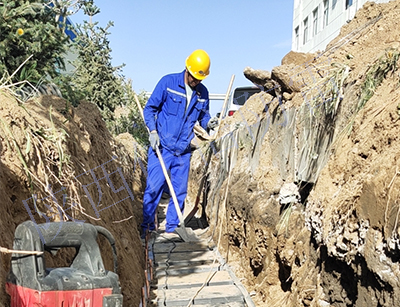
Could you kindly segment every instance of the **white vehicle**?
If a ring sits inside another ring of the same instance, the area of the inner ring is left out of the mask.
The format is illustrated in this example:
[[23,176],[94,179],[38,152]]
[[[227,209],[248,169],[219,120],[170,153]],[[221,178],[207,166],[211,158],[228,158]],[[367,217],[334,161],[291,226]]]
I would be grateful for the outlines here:
[[221,117],[223,118],[227,116],[232,116],[240,107],[244,105],[247,100],[253,95],[258,93],[261,91],[259,87],[253,86],[246,86],[244,87],[238,87],[234,89],[229,98],[228,105],[227,105],[225,114]]

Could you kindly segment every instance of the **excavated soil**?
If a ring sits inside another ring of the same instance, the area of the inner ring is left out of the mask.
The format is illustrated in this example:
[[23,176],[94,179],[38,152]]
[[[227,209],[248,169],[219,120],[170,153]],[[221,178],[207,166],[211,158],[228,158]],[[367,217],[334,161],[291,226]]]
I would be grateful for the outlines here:
[[[138,230],[138,223],[141,219],[141,194],[143,190],[143,174],[140,166],[143,162],[138,150],[135,150],[133,138],[123,135],[118,142],[109,134],[96,106],[84,101],[76,108],[69,106],[65,100],[55,96],[45,96],[20,104],[8,92],[1,92],[0,97],[0,189],[2,194],[0,210],[1,221],[0,226],[1,237],[0,246],[12,249],[15,228],[23,221],[32,220],[37,223],[44,223],[51,220],[66,220],[66,216],[62,214],[62,210],[72,218],[107,228],[116,239],[119,267],[118,272],[124,298],[124,306],[138,306],[144,279],[144,257]],[[5,292],[5,281],[10,268],[11,254],[1,253],[0,285],[0,306],[10,306],[10,298]],[[71,261],[72,251],[61,251],[54,257],[46,255],[46,267],[60,267],[68,265]],[[106,269],[113,270],[111,250],[107,241],[102,239],[99,242]],[[33,179],[32,187],[20,157],[24,159]],[[43,199],[49,196],[50,187],[54,194],[56,202],[48,203]],[[37,210],[33,207],[32,193],[37,195]],[[59,176],[61,159],[65,163],[62,167],[65,176]],[[113,190],[105,177],[106,171],[115,189]],[[72,197],[64,203],[62,193]],[[88,185],[89,196],[83,189],[83,185]],[[76,203],[71,210],[71,199]],[[65,192],[57,193],[63,186]],[[43,212],[43,217],[39,216],[38,211]],[[49,141],[54,137],[56,142]],[[91,205],[91,199],[96,206]],[[59,207],[54,206],[58,201]],[[95,183],[95,177],[99,180]]]
[[[398,65],[395,58],[400,51],[400,0],[384,4],[366,3],[354,19],[343,27],[339,36],[331,42],[324,53],[309,55],[290,53],[282,59],[282,65],[273,69],[271,73],[262,73],[246,68],[245,72],[269,92],[253,96],[235,116],[223,121],[213,148],[215,152],[208,173],[207,215],[210,226],[209,231],[221,252],[251,294],[256,306],[400,306],[400,229],[399,225],[400,157],[400,82]],[[387,72],[382,82],[372,89],[370,98],[363,107],[357,107],[370,81],[367,76],[374,68],[387,62],[395,63]],[[199,179],[204,169],[204,149],[194,154],[191,173],[190,194],[196,196]],[[345,77],[339,79],[335,96],[328,96],[318,88],[332,71]],[[272,91],[270,85],[277,83],[280,87]],[[257,78],[270,75],[271,81]],[[319,100],[314,98],[320,94],[326,95]]]

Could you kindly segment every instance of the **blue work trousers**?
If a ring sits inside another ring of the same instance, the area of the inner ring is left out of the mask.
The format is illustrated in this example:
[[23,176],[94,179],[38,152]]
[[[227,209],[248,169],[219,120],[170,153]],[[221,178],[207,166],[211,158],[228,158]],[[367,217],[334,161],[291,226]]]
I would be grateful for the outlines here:
[[[147,183],[143,199],[143,219],[142,228],[144,232],[146,229],[155,230],[155,213],[163,192],[166,181],[161,166],[160,162],[155,151],[150,146],[148,153],[148,172]],[[181,155],[175,155],[164,148],[161,152],[166,168],[170,171],[170,176],[172,184],[174,190],[182,213],[184,208],[184,201],[186,197],[191,153],[185,153]],[[172,232],[179,225],[179,220],[173,201],[172,196],[168,205],[166,217],[166,232]]]

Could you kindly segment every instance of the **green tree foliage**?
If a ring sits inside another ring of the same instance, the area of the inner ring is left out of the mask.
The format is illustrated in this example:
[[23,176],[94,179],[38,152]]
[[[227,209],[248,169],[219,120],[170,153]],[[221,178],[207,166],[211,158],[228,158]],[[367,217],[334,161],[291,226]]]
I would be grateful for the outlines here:
[[[148,145],[148,131],[135,101],[135,93],[132,88],[131,80],[124,80],[123,85],[125,92],[124,98],[121,106],[115,110],[115,119],[111,128],[111,132],[116,135],[126,132],[130,133],[141,145],[146,146]],[[142,94],[138,96],[139,103],[141,104],[142,110],[147,101],[147,99],[143,92]]]
[[[110,21],[105,28],[99,26],[97,22],[93,22],[93,17],[101,11],[95,6],[93,1],[85,1],[83,8],[85,14],[89,16],[89,21],[84,21],[83,24],[78,26],[78,36],[74,46],[78,56],[76,61],[74,61],[75,70],[73,76],[68,76],[69,80],[68,85],[69,99],[73,101],[84,99],[93,103],[98,106],[109,130],[115,135],[125,132],[131,133],[140,144],[147,144],[147,131],[137,107],[136,106],[131,82],[126,80],[122,73],[122,68],[124,64],[117,67],[113,67],[111,61],[112,60],[109,36],[109,29],[114,25]],[[144,104],[144,94],[141,97],[142,104]]]
[[[108,29],[114,25],[110,21],[104,29],[91,19],[101,11],[95,5],[93,0],[5,0],[0,2],[0,77],[10,75],[17,71],[10,82],[27,81],[36,84],[45,79],[49,82],[55,82],[61,90],[64,98],[76,106],[80,100],[84,99],[97,105],[110,131],[114,134],[129,132],[142,144],[147,144],[147,131],[134,101],[134,94],[131,84],[122,74],[122,65],[114,68],[111,63],[111,50]],[[73,14],[81,8],[90,20],[85,22],[76,29],[77,37],[73,44],[63,32],[67,15]],[[67,74],[59,74],[65,67],[64,58],[66,51],[73,51],[77,56],[77,60],[72,63],[76,70]],[[115,114],[116,107],[124,112]],[[146,102],[142,94],[141,98],[142,106]]]
[[58,69],[65,67],[64,64],[63,56],[67,46],[68,37],[63,33],[59,23],[56,19],[57,15],[54,10],[49,4],[49,1],[43,0],[30,1],[28,0],[4,0],[0,2],[0,75],[13,74],[31,55],[31,57],[15,75],[13,81],[19,81],[26,80],[35,83],[46,76],[56,77]]
[[80,93],[85,99],[96,104],[100,109],[105,120],[109,122],[113,120],[113,113],[116,107],[121,105],[121,100],[124,95],[124,90],[122,84],[123,79],[121,72],[122,65],[118,67],[113,67],[111,61],[111,51],[110,42],[108,38],[109,33],[108,30],[114,24],[110,21],[105,28],[99,26],[97,22],[92,22],[92,17],[100,11],[90,2],[89,6],[84,9],[85,13],[89,15],[91,21],[85,21],[78,27],[79,33],[75,46],[78,53],[78,58],[74,63],[75,69],[74,80],[76,91]]

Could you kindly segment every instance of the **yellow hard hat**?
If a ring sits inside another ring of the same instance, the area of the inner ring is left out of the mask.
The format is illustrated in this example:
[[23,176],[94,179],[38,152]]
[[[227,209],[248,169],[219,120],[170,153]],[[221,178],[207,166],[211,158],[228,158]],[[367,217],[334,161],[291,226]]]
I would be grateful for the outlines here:
[[198,49],[193,52],[187,57],[186,62],[186,67],[187,69],[193,77],[199,80],[203,80],[209,75],[210,63],[210,59],[208,55],[204,50]]

